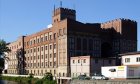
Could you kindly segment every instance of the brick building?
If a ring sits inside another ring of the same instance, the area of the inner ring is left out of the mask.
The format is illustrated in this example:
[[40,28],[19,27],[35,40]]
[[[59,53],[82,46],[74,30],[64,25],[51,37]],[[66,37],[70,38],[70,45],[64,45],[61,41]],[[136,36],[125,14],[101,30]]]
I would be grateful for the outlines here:
[[16,41],[12,42],[8,45],[9,49],[11,49],[11,52],[10,52],[6,54],[9,59],[8,62],[8,68],[7,73],[12,74],[23,74],[24,72],[24,66],[25,68],[24,63],[25,65],[24,58],[24,36],[20,36],[22,37],[19,37]]
[[[42,75],[47,72],[51,72],[54,75],[58,77],[66,77],[70,76],[71,69],[70,64],[70,57],[73,56],[84,56],[89,55],[95,57],[100,57],[104,58],[115,57],[120,53],[124,53],[132,51],[137,51],[137,22],[127,19],[118,19],[104,23],[83,23],[76,20],[76,11],[72,9],[62,8],[58,8],[53,11],[52,21],[52,25],[51,25],[47,28],[46,29],[41,31],[24,37],[23,42],[24,40],[24,46],[23,44],[25,60],[24,67],[24,74],[27,74],[32,73],[36,75]],[[12,56],[9,58],[13,59]],[[10,71],[10,68],[7,70]],[[10,60],[9,63],[11,62]]]

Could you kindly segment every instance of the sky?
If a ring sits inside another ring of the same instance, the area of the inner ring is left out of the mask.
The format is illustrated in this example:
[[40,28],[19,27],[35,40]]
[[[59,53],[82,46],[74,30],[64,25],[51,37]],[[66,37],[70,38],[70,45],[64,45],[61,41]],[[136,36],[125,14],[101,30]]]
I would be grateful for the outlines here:
[[16,40],[19,37],[23,35],[29,35],[47,28],[47,24],[48,25],[52,23],[52,12],[54,8],[54,4],[56,8],[60,7],[60,1],[62,1],[62,7],[75,9],[76,10],[77,20],[78,21],[85,23],[103,23],[113,19],[122,18],[130,19],[134,20],[138,22],[138,50],[140,50],[140,35],[139,31],[140,31],[139,27],[140,23],[140,0],[0,0],[0,39],[4,39],[7,42],[12,42]]

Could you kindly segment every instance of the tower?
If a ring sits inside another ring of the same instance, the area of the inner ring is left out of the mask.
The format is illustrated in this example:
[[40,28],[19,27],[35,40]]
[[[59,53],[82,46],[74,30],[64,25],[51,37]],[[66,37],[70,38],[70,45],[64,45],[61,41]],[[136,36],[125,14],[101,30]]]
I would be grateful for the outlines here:
[[76,11],[72,9],[65,8],[59,7],[61,8],[54,9],[52,18],[52,22],[53,24],[58,22],[64,19],[68,18],[74,20],[76,20]]

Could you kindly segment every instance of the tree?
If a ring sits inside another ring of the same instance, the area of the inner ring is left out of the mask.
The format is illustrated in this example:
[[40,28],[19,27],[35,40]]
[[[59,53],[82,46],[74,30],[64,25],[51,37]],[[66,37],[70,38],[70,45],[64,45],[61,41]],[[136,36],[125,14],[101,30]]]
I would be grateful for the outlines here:
[[47,80],[51,80],[49,81],[53,80],[53,75],[51,73],[47,72],[46,74],[45,72],[45,75],[43,79]]
[[3,40],[0,39],[0,58],[3,54],[4,56],[4,52],[10,52],[11,50],[7,47],[7,43]]
[[6,60],[10,60],[8,59],[10,58],[6,57],[5,52],[10,52],[11,50],[7,47],[7,43],[3,40],[0,39],[0,73],[2,73],[2,71],[4,68],[4,61]]

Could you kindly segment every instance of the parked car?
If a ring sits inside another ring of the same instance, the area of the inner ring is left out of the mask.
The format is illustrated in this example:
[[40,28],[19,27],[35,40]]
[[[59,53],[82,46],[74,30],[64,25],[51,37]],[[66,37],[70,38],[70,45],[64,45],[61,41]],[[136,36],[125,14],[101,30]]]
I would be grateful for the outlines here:
[[90,77],[89,77],[85,75],[79,75],[78,78],[80,80],[90,80]]
[[99,80],[108,80],[110,78],[103,76],[105,75],[99,75],[97,74],[93,76],[90,78],[96,80],[98,79]]

